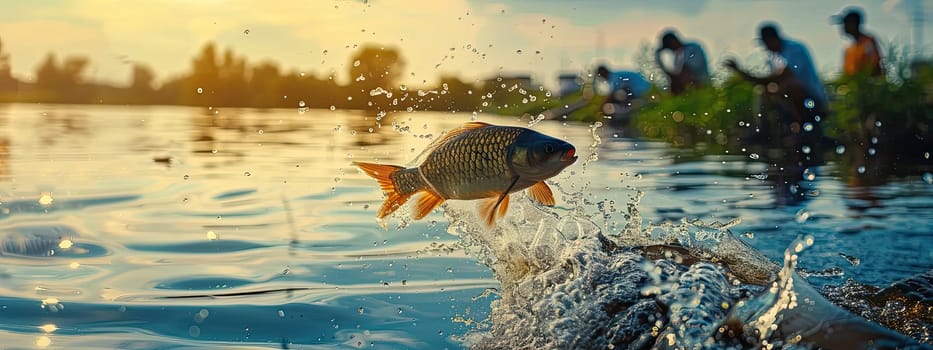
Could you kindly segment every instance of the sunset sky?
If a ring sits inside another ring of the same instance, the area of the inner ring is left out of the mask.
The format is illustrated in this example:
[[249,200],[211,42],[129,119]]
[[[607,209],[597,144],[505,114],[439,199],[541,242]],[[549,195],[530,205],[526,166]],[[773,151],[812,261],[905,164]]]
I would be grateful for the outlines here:
[[[761,64],[761,50],[754,40],[758,23],[768,19],[780,24],[787,36],[803,41],[810,47],[821,73],[833,74],[840,68],[841,52],[848,41],[828,19],[848,5],[859,5],[867,15],[866,29],[884,41],[902,46],[912,43],[912,12],[922,0],[823,1],[684,1],[660,0],[612,1],[510,0],[395,1],[391,0],[341,1],[150,0],[146,1],[88,0],[76,1],[54,0],[32,1],[0,0],[0,36],[4,51],[11,54],[14,76],[28,80],[47,52],[54,51],[60,56],[83,55],[91,58],[90,78],[118,83],[128,82],[131,62],[142,62],[153,68],[160,79],[188,71],[192,58],[207,41],[214,41],[222,48],[230,47],[253,62],[273,60],[285,67],[320,74],[334,69],[343,82],[355,44],[374,43],[398,48],[407,62],[405,82],[409,84],[432,83],[440,73],[453,73],[476,79],[493,75],[498,71],[532,74],[539,82],[551,87],[558,71],[580,71],[596,62],[607,62],[618,68],[636,68],[633,58],[642,42],[654,43],[660,30],[675,26],[684,36],[704,43],[711,62],[718,64],[724,56],[735,56],[750,65]],[[927,55],[933,52],[933,6],[926,5],[927,24],[923,34]]]

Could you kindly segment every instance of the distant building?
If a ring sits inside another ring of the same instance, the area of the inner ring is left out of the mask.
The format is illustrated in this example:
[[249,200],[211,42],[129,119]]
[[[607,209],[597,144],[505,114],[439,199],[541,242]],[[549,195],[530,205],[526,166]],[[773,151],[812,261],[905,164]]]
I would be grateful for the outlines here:
[[565,97],[581,91],[582,87],[583,80],[578,74],[574,73],[563,73],[558,76],[558,93],[560,97]]

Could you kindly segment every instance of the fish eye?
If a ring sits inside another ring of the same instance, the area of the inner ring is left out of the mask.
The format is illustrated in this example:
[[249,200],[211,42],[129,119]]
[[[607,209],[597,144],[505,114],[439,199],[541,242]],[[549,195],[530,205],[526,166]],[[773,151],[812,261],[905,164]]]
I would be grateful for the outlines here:
[[545,147],[545,152],[548,153],[553,153],[554,151],[554,146],[551,144],[547,144]]

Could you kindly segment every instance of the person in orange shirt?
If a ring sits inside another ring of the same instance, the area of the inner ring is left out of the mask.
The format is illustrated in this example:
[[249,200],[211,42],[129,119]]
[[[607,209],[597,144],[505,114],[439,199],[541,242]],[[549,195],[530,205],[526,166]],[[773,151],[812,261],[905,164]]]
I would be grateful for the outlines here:
[[854,41],[845,51],[843,68],[845,74],[851,76],[859,74],[867,74],[874,77],[884,76],[881,64],[881,54],[879,45],[874,37],[861,31],[861,25],[863,16],[861,10],[857,8],[849,8],[841,14],[833,17],[837,24],[842,24],[844,33],[852,38]]

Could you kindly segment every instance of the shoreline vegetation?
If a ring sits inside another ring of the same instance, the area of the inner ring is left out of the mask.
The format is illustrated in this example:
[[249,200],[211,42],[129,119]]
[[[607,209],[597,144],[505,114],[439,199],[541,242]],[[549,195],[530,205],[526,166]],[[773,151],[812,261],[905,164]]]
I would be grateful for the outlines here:
[[[155,73],[143,63],[134,63],[128,85],[121,86],[92,81],[85,77],[91,62],[83,56],[67,56],[60,59],[51,51],[38,66],[32,81],[21,81],[11,75],[11,60],[0,42],[0,103],[42,103],[132,105],[176,105],[221,108],[229,107],[366,110],[379,115],[398,112],[431,111],[470,112],[587,122],[617,123],[602,113],[602,97],[595,95],[591,78],[577,78],[578,90],[561,96],[533,83],[529,76],[503,74],[483,80],[466,80],[453,75],[441,76],[436,86],[413,88],[399,84],[406,63],[398,48],[364,44],[349,58],[345,74],[351,78],[347,84],[338,84],[336,71],[324,73],[286,70],[273,61],[251,62],[228,48],[222,52],[212,43],[207,43],[192,60],[189,72],[158,80]],[[824,150],[825,154],[848,155],[837,160],[859,174],[899,174],[898,164],[917,165],[925,172],[933,171],[931,132],[933,121],[933,65],[929,61],[910,64],[906,54],[890,48],[886,57],[886,79],[874,79],[866,76],[840,77],[824,83],[830,99],[830,112],[822,118],[824,133],[831,141]],[[761,88],[721,72],[713,85],[676,96],[667,93],[664,81],[655,80],[653,88],[631,113],[632,122],[626,134],[664,141],[676,147],[700,149],[706,154],[771,154],[770,158],[781,158],[792,152],[773,152],[782,147],[777,114],[761,102]],[[657,77],[657,69],[647,57],[652,48],[644,43],[636,59],[646,76]],[[767,142],[750,142],[756,137]]]

